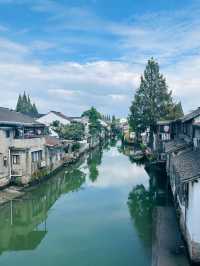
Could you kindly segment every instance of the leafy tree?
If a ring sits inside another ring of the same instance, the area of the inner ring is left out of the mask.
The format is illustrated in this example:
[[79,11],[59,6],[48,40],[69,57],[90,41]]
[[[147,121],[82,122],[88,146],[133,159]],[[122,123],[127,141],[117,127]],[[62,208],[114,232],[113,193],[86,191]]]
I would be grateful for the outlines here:
[[87,116],[90,120],[94,120],[101,119],[101,114],[95,109],[97,108],[91,107],[90,109],[84,112],[83,111],[82,117],[85,116]]
[[83,139],[85,131],[84,130],[84,126],[83,124],[78,122],[73,122],[75,123],[71,123],[68,125],[61,125],[61,126],[58,130],[58,132],[59,136],[65,139],[79,141]]
[[171,120],[179,118],[183,116],[184,115],[182,107],[181,102],[177,103],[176,105],[176,103],[172,104],[173,105],[169,106],[169,112],[166,116],[166,117],[167,120]]
[[[167,87],[166,81],[162,74],[160,74],[159,66],[157,62],[152,58],[148,62],[143,75],[141,78],[140,85],[135,94],[134,99],[130,108],[129,123],[133,130],[138,131],[143,131],[149,127],[150,129],[150,141],[152,145],[153,129],[157,121],[163,119],[167,119],[170,113],[172,114],[175,107],[172,97],[172,92],[168,90],[168,85]],[[180,110],[176,111],[176,115],[178,115]]]
[[55,128],[55,129],[60,127],[61,125],[59,121],[57,120],[56,120],[52,122],[51,127]]
[[92,108],[88,110],[84,112],[83,111],[82,117],[85,116],[89,118],[89,124],[90,122],[89,128],[90,134],[94,136],[95,135],[96,135],[101,132],[101,125],[99,119],[101,119],[101,114],[95,109],[97,108],[91,107]]
[[59,136],[61,136],[61,133],[63,125],[57,120],[56,120],[52,122],[50,126],[58,135]]

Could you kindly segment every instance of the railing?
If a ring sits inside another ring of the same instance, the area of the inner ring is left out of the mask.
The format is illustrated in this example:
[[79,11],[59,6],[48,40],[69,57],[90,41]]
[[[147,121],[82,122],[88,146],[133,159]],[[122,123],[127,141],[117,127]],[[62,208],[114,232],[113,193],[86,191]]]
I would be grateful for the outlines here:
[[23,174],[23,173],[22,169],[19,169],[15,170],[17,169],[13,170],[12,168],[11,172],[11,176],[22,176]]
[[18,136],[14,136],[14,139],[29,139],[42,138],[46,136],[43,134],[39,135],[33,134],[29,134],[31,135]]
[[45,139],[44,137],[40,137],[40,138],[22,139],[12,139],[11,147],[12,145],[15,148],[27,148],[36,147],[40,147],[42,148],[45,143]]

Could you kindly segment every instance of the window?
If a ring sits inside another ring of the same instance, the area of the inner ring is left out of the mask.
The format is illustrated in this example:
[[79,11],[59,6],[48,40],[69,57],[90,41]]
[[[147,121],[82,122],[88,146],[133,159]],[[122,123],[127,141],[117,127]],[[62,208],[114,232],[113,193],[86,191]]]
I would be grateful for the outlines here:
[[20,155],[12,155],[12,164],[15,165],[19,165],[20,163]]
[[4,156],[3,159],[3,166],[6,167],[8,166],[8,163],[7,156]]
[[162,132],[164,132],[164,125],[160,125],[159,131]]
[[33,162],[37,162],[42,160],[42,150],[38,150],[40,151],[36,151],[31,153],[32,161]]
[[189,205],[189,185],[187,182],[185,185],[185,205],[187,209]]
[[11,137],[10,136],[10,130],[7,130],[5,131],[6,137],[7,138]]

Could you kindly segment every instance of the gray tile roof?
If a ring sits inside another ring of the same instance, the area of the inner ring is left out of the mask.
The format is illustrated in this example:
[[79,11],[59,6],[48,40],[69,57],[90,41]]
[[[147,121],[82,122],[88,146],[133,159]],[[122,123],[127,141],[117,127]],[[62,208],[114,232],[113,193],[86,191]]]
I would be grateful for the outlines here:
[[39,125],[43,126],[43,124],[37,123],[34,118],[33,118],[29,116],[13,110],[7,109],[9,108],[0,107],[0,124],[3,125],[31,125]]
[[64,114],[60,112],[56,111],[51,111],[51,113],[53,113],[58,116],[69,121],[72,121],[77,119],[81,119],[83,117],[77,117],[67,116]]
[[190,150],[192,149],[182,152],[173,159],[173,163],[176,171],[180,178],[180,182],[186,182],[190,180],[194,180],[200,178],[200,151]]
[[195,118],[196,117],[200,115],[200,107],[197,108],[197,109],[184,116],[183,115],[182,122],[186,122],[190,120]]
[[62,146],[62,144],[60,140],[52,136],[45,136],[45,144],[50,147],[61,146]]
[[176,139],[178,140],[173,140],[165,143],[164,146],[165,144],[165,151],[166,153],[170,153],[178,151],[186,148],[187,146],[187,145],[184,140],[180,139]]
[[58,116],[66,120],[70,121],[71,120],[70,117],[68,117],[62,113],[57,111],[51,111],[51,113],[53,113]]

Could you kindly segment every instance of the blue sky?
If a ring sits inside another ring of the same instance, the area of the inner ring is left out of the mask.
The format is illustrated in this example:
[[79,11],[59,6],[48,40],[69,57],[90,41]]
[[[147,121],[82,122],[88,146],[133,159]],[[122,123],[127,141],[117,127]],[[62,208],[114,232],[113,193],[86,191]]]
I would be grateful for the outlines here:
[[158,62],[176,101],[181,100],[186,112],[199,105],[198,101],[200,94],[200,2],[196,0],[158,0],[154,1],[146,0],[125,0],[121,1],[111,0],[81,0],[77,1],[59,0],[0,0],[0,87],[2,92],[0,102],[1,106],[15,107],[17,95],[25,90],[31,95],[41,112],[46,112],[53,109],[62,111],[68,115],[78,115],[93,104],[103,113],[115,114],[119,116],[126,116],[135,91],[139,84],[139,79],[149,58],[153,56]]

